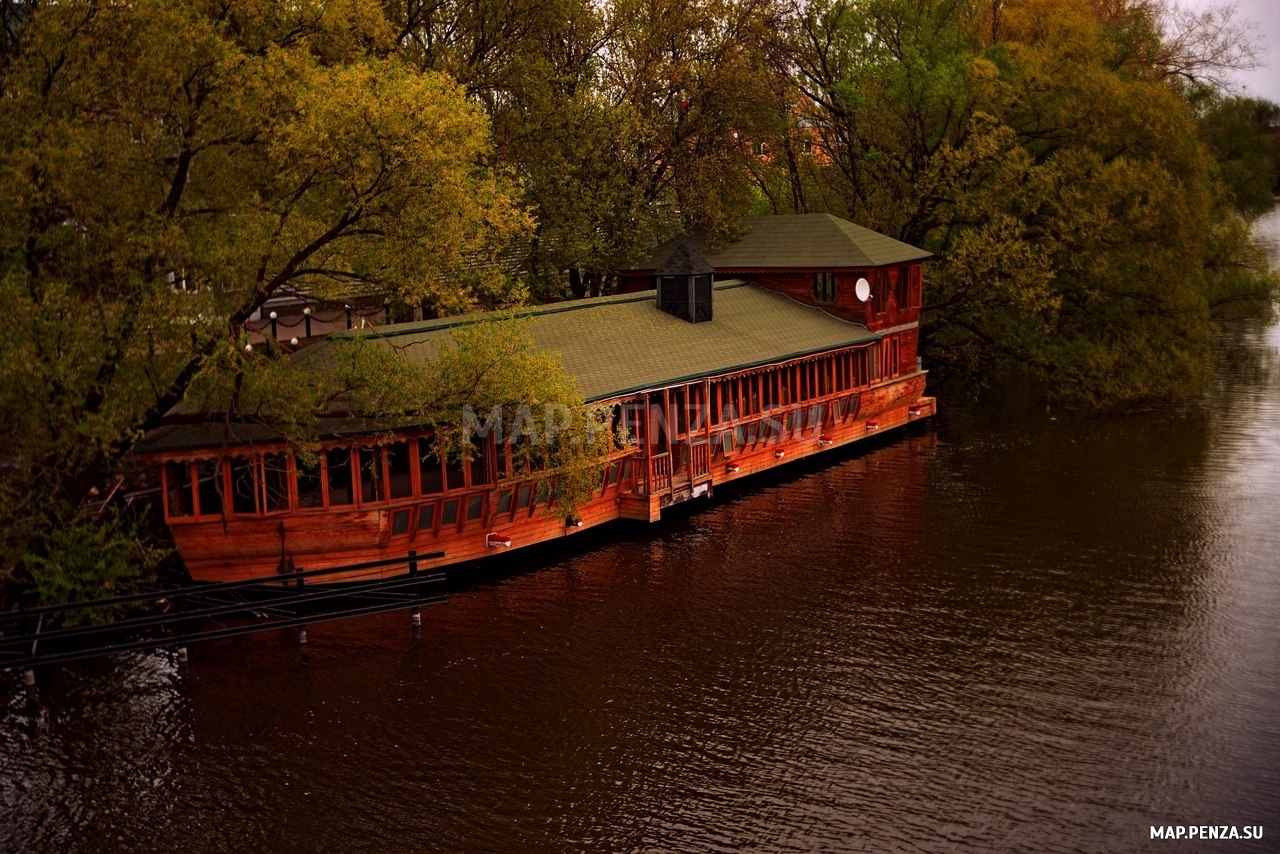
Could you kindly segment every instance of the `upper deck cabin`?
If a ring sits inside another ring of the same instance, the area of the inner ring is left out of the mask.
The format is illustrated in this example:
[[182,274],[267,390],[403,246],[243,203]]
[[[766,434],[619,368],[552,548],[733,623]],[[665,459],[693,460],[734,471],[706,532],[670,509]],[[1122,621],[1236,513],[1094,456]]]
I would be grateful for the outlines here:
[[[656,247],[649,259],[618,273],[622,292],[636,293],[656,288],[663,265],[682,244],[687,244],[713,270],[715,280],[742,279],[886,335],[903,360],[914,361],[918,340],[917,332],[923,289],[923,261],[932,254],[829,214],[745,217],[740,223],[741,237],[722,246],[711,246],[703,235],[675,237]],[[858,281],[866,280],[865,292],[859,293]]]

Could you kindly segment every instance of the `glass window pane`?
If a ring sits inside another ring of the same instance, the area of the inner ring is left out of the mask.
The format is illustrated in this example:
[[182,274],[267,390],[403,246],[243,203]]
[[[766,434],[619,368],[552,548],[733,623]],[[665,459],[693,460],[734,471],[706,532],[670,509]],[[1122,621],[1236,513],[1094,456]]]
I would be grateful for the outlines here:
[[232,512],[238,514],[253,514],[257,511],[256,494],[255,467],[252,459],[244,458],[237,458],[230,461],[230,465],[232,488]]
[[322,506],[323,500],[319,461],[306,466],[301,460],[295,458],[295,467],[297,483],[299,506],[303,508],[317,507]]
[[435,448],[426,440],[419,440],[418,444],[421,487],[422,494],[427,495],[436,494],[443,491],[443,478],[440,460]]
[[263,457],[262,464],[263,480],[266,508],[268,512],[288,510],[289,506],[289,480],[286,455],[281,454],[268,454]]
[[419,531],[428,530],[432,530],[434,527],[436,505],[433,503],[423,505],[419,508],[418,527]]
[[473,444],[473,455],[470,465],[471,486],[477,486],[489,483],[488,468],[486,453],[486,441],[477,439]]
[[447,489],[451,490],[465,488],[465,477],[462,463],[458,461],[446,460]]
[[193,511],[190,481],[189,463],[185,462],[166,462],[165,466],[166,482],[168,493],[168,512],[171,517],[191,516]]
[[406,533],[408,529],[409,509],[396,511],[393,515],[392,524],[392,535],[401,535]]
[[365,448],[359,449],[359,458],[361,485],[361,502],[373,502],[381,500],[385,497],[385,488],[381,466],[381,448]]
[[443,526],[454,525],[457,521],[459,500],[454,499],[444,502],[443,506],[441,522]]
[[497,513],[502,514],[510,513],[513,495],[512,491],[502,491],[499,496]]
[[479,520],[483,514],[484,498],[483,494],[478,494],[468,497],[466,520],[470,521]]
[[398,442],[387,445],[385,449],[388,472],[390,498],[396,499],[406,498],[412,496],[412,484],[409,446],[407,442]]
[[352,487],[351,458],[350,448],[330,449],[326,454],[326,462],[329,498],[329,505],[348,505],[354,502]]
[[206,460],[196,463],[197,472],[199,500],[200,515],[221,515],[223,505],[223,485],[221,460]]
[[525,509],[529,507],[532,491],[532,485],[527,483],[520,486],[517,499],[517,509]]

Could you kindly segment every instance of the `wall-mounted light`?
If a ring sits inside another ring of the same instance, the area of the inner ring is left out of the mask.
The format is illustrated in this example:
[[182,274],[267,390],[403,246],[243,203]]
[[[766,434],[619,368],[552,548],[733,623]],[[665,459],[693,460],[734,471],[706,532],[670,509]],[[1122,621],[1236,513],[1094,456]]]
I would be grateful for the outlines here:
[[512,544],[512,539],[507,536],[495,533],[489,533],[486,537],[486,546],[492,548],[509,548]]

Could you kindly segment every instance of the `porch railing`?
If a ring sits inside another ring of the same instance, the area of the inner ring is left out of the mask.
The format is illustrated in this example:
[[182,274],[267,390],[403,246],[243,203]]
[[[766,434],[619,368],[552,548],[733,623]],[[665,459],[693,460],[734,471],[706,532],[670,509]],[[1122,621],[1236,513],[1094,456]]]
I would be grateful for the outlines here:
[[650,493],[662,492],[671,489],[672,469],[671,454],[668,452],[655,455],[649,458],[649,475],[648,480]]

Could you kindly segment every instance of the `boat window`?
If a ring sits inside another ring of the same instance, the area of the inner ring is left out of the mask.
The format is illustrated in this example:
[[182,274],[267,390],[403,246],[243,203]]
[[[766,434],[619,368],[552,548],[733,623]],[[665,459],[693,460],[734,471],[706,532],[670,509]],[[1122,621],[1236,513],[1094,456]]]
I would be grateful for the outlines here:
[[752,422],[746,426],[746,431],[744,440],[744,444],[749,445],[754,444],[759,437],[759,430],[760,426],[759,422]]
[[419,452],[419,469],[422,494],[427,495],[436,494],[443,491],[443,477],[441,463],[438,453],[433,444],[425,440],[419,440],[418,444]]
[[476,494],[469,497],[467,506],[466,517],[467,521],[475,521],[481,519],[483,514],[484,498],[484,494]]
[[615,462],[609,466],[606,478],[606,485],[616,485],[619,481],[619,476],[621,471],[621,467],[619,463]]
[[824,408],[822,404],[816,404],[810,408],[807,420],[807,427],[813,429],[819,427],[823,419],[824,412]]
[[723,453],[727,455],[732,453],[734,449],[734,432],[730,430],[726,430],[721,434],[720,443]]
[[623,417],[623,409],[621,403],[614,405],[610,411],[610,423],[609,425],[610,433],[614,438],[614,442],[619,446],[623,445],[625,438],[625,427]]
[[353,503],[351,460],[351,452],[349,448],[330,449],[326,454],[326,459],[329,505],[348,505]]
[[510,449],[508,444],[503,444],[496,448],[496,475],[499,480],[504,479],[508,476],[509,470],[509,455]]
[[472,446],[472,458],[470,462],[470,482],[472,486],[483,485],[489,483],[486,447],[486,443],[484,439],[477,440],[473,439]]
[[196,463],[196,473],[198,481],[198,488],[199,510],[200,515],[221,515],[223,505],[223,487],[221,460],[204,460]]
[[786,425],[786,432],[790,433],[794,433],[800,430],[803,422],[803,412],[799,407],[791,409],[787,414]]
[[532,492],[532,484],[526,483],[519,487],[517,499],[517,509],[528,509],[530,503]]
[[458,498],[443,502],[441,522],[442,526],[455,525],[457,521],[458,507],[459,503]]
[[170,517],[180,517],[192,515],[193,511],[190,483],[190,471],[188,462],[175,462],[171,461],[165,463],[165,476],[168,498],[168,512]]
[[412,493],[412,483],[409,446],[407,442],[395,442],[385,447],[388,472],[389,493],[391,499],[400,499],[410,497]]
[[446,460],[447,489],[451,490],[465,488],[465,476],[462,461]]
[[811,290],[814,297],[818,302],[829,303],[835,301],[837,294],[836,276],[834,272],[815,272]]
[[549,502],[551,491],[551,480],[549,479],[538,481],[533,500],[534,505],[545,505]]
[[436,505],[432,503],[422,505],[419,509],[418,528],[421,531],[432,530],[434,527]]
[[779,410],[774,416],[769,418],[764,422],[764,426],[762,432],[762,439],[767,443],[776,443],[780,442],[785,434],[784,414]]
[[890,271],[891,282],[894,281],[895,298],[898,309],[903,310],[911,307],[911,291],[909,278],[905,275],[902,275],[900,270],[896,268]]
[[510,512],[512,502],[513,494],[510,490],[505,490],[499,494],[498,503],[498,508],[497,512],[500,514],[506,514]]
[[385,498],[385,486],[382,473],[380,448],[363,447],[359,449],[359,460],[361,484],[361,502],[375,502]]
[[265,503],[267,512],[281,511],[289,509],[289,480],[286,455],[280,454],[267,454],[262,458],[262,463]]
[[238,514],[253,514],[257,511],[255,472],[255,467],[252,459],[246,458],[235,458],[230,461],[230,466],[232,489],[232,512]]
[[303,508],[319,507],[323,505],[322,483],[319,459],[307,465],[301,459],[295,458],[295,465],[299,506]]
[[620,479],[621,483],[627,483],[631,481],[633,472],[633,459],[629,456],[624,462],[622,467]]
[[392,519],[392,535],[402,535],[408,532],[409,512],[408,508],[394,512]]

